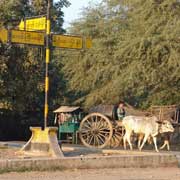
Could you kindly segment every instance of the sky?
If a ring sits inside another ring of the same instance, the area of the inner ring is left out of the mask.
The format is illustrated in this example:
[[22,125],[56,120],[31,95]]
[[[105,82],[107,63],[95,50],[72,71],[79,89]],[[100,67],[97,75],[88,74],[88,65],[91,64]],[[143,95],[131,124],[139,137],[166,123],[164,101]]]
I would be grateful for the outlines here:
[[81,11],[83,7],[87,7],[89,3],[97,3],[102,1],[100,0],[69,0],[69,1],[71,4],[71,6],[67,8],[63,8],[64,16],[65,14],[64,21],[65,19],[64,26],[62,27],[67,28],[70,26],[70,22],[72,22],[74,20],[79,18],[80,16]]

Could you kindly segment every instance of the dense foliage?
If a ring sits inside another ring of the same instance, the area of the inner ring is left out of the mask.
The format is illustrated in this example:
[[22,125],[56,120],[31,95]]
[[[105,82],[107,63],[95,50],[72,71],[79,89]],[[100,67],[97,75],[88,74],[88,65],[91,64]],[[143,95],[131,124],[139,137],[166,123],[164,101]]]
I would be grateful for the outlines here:
[[153,104],[163,105],[164,104],[179,104],[180,100],[180,94],[179,90],[180,84],[180,73],[179,75],[180,66],[180,1],[176,0],[121,0],[104,0],[99,6],[91,6],[84,10],[82,18],[73,23],[71,28],[71,32],[92,36],[93,42],[93,48],[86,52],[82,52],[80,56],[64,59],[64,72],[66,77],[69,81],[69,88],[75,93],[78,102],[84,103],[87,107],[97,104],[104,103],[116,103],[119,99],[123,99],[133,105],[136,105],[142,108],[146,108]]
[[[9,124],[11,120],[12,126],[8,125],[8,127],[12,127],[17,131],[16,127],[24,124],[28,129],[30,125],[39,125],[43,123],[44,92],[45,60],[44,51],[44,47],[35,47],[26,45],[8,44],[4,44],[0,43],[0,114],[0,121]],[[40,15],[46,15],[47,1],[41,0],[35,0],[31,1],[23,0],[0,0],[0,27],[8,28],[9,29],[18,27],[17,26],[24,17],[28,17]],[[54,59],[49,69],[49,73],[51,77],[50,83],[52,87],[50,93],[50,105],[51,113],[57,104],[57,100],[60,95],[61,102],[63,98],[62,94],[60,91],[64,88],[64,84],[60,82],[61,74],[60,70],[60,66],[54,66],[56,59]],[[58,33],[66,32],[62,27],[64,14],[60,8],[69,6],[71,4],[66,0],[59,0],[54,3],[52,9],[52,31]],[[14,133],[12,131],[11,135]],[[3,127],[3,124],[0,126]],[[6,129],[0,131],[6,130]]]

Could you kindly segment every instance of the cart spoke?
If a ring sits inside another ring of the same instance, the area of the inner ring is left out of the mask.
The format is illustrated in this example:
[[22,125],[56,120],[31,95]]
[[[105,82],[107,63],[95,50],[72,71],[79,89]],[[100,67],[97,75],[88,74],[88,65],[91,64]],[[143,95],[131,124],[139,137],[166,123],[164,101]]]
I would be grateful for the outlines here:
[[87,123],[83,125],[85,126],[83,127],[89,128],[87,129],[91,129],[91,125],[90,127]]
[[107,138],[107,136],[103,134],[99,133],[99,136],[104,137],[106,140]]
[[109,134],[110,132],[110,130],[100,130],[99,132],[102,134]]
[[93,136],[93,141],[94,139],[93,144],[95,147],[96,145],[96,139],[94,134]]
[[98,121],[96,125],[96,126],[99,130],[102,126],[101,121]]
[[94,127],[97,128],[97,124],[98,116],[95,116]]
[[99,146],[99,141],[98,136],[95,136],[95,137],[97,144],[95,145]]
[[91,122],[94,122],[94,116],[91,116],[90,120],[91,118]]
[[91,144],[93,138],[92,134],[91,136],[88,137],[90,138],[86,138],[90,141],[87,141],[89,145],[90,144]]
[[[90,119],[88,119],[86,121],[90,126],[91,127],[92,126],[92,120]],[[89,121],[90,120],[91,120],[91,122]]]
[[103,140],[103,138],[99,135],[97,135],[98,140],[102,143],[100,144],[104,144],[105,140]]
[[114,136],[114,140],[115,139],[119,141],[121,140],[121,137],[117,136]]
[[92,132],[89,130],[81,130],[81,134],[87,133],[86,134],[88,133],[89,134]]

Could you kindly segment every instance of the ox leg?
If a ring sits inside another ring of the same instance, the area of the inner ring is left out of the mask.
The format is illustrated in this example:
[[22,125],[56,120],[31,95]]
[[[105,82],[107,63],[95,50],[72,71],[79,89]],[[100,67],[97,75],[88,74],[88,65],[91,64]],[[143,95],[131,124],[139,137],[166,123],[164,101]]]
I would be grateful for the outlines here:
[[140,149],[141,139],[138,139],[138,149]]
[[160,148],[160,149],[164,149],[166,145],[166,141],[165,140],[163,144]]
[[164,143],[160,148],[160,149],[164,149],[165,147],[166,145],[167,147],[168,152],[170,150],[169,141],[167,140],[165,140]]
[[170,151],[170,147],[168,139],[166,142],[167,142],[167,150]]
[[126,132],[123,138],[124,149],[126,149],[126,143],[127,141],[129,145],[131,150],[133,149],[132,146],[130,139],[131,135],[131,133],[127,132]]
[[131,150],[133,149],[131,142],[131,133],[128,133],[126,137],[127,140]]
[[143,138],[144,135],[140,134],[138,138],[138,149],[140,149],[141,142]]
[[159,151],[157,147],[157,137],[153,137],[153,140],[156,152],[160,152]]
[[139,150],[141,151],[149,136],[149,134],[145,134],[144,138]]
[[126,132],[123,138],[123,142],[124,148],[126,151]]

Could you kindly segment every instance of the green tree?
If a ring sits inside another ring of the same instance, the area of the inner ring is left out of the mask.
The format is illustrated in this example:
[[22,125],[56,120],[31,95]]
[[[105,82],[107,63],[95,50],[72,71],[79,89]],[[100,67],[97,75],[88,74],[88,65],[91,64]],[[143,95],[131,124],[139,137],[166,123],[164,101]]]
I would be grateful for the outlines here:
[[116,103],[119,99],[123,99],[132,104],[145,108],[152,104],[178,104],[180,97],[179,89],[180,85],[179,65],[180,49],[179,36],[180,38],[180,2],[176,0],[134,0],[121,1],[113,0],[105,0],[97,6],[89,7],[84,10],[82,18],[72,24],[71,32],[77,33],[79,32],[93,37],[93,48],[87,52],[82,52],[81,55],[72,59],[68,58],[64,58],[64,72],[66,77],[69,82],[69,89],[75,91],[77,102],[84,103],[85,106],[90,106],[101,103]]
[[5,0],[1,0],[0,3],[0,27],[4,26],[4,27],[8,28],[7,27],[11,28],[14,27],[19,24],[20,20],[24,17],[30,13],[30,7],[28,1],[24,0],[10,0],[12,1]]
[[[6,107],[12,110],[22,114],[28,111],[38,111],[43,113],[44,99],[44,58],[44,48],[37,48],[25,45],[18,45],[12,44],[6,45],[0,44],[0,86],[3,91],[1,91],[0,103],[2,106],[0,107]],[[19,24],[20,20],[26,16],[30,16],[39,15],[38,13],[46,14],[46,1],[32,1],[15,0],[11,1],[0,1],[0,11],[1,27],[15,28]],[[67,0],[58,0],[53,6],[53,14],[58,14],[56,22],[60,24],[55,24],[56,32],[62,32],[63,16],[61,9],[64,6],[68,6],[69,4]],[[56,67],[56,63],[52,62],[53,66],[50,66],[50,76],[51,83],[55,82],[59,77],[60,71],[61,70]],[[56,101],[52,98],[56,98],[60,87],[63,90],[62,86],[56,86],[53,88],[51,88],[50,97],[50,102],[52,102],[50,108],[54,108]]]

